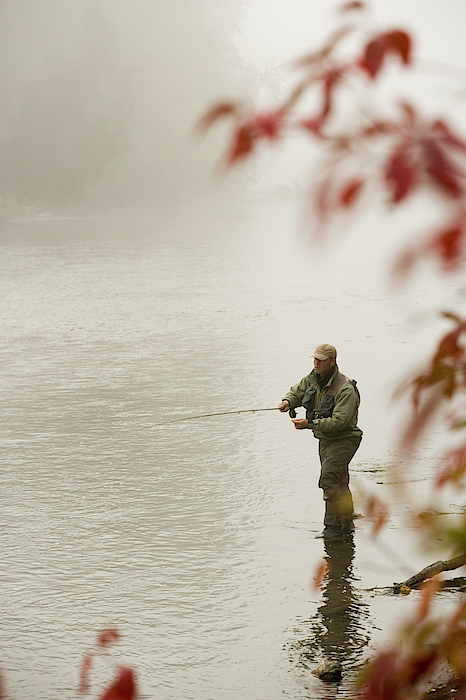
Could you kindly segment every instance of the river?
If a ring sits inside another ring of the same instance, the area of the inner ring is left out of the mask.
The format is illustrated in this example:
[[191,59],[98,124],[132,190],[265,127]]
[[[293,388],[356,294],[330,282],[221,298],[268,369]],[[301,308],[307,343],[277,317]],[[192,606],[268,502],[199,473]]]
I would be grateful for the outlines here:
[[[0,588],[2,594],[1,665],[9,700],[65,700],[76,697],[79,662],[101,629],[116,626],[122,635],[113,655],[136,669],[141,698],[168,700],[253,700],[346,697],[354,671],[414,608],[419,594],[399,598],[379,590],[416,572],[437,557],[419,550],[403,519],[411,506],[407,494],[389,492],[395,430],[389,400],[396,378],[426,347],[431,331],[423,326],[408,332],[404,324],[406,297],[388,294],[364,244],[322,257],[299,243],[295,202],[186,202],[183,206],[97,213],[72,217],[36,213],[1,224],[1,352],[3,466]],[[317,486],[317,445],[311,434],[293,431],[288,416],[274,411],[230,412],[274,408],[290,386],[310,371],[313,346],[324,341],[337,345],[341,370],[357,380],[362,396],[360,423],[365,437],[351,467],[355,495],[371,490],[392,502],[392,518],[379,539],[372,538],[370,521],[358,520],[353,545],[324,552],[323,541],[314,537],[322,528],[323,502]],[[341,684],[325,684],[311,673],[323,659],[338,660],[344,668]],[[312,578],[324,554],[334,563],[322,590],[312,588]],[[427,492],[423,451],[419,452],[411,482]],[[103,659],[96,664],[92,698],[111,673]],[[427,301],[422,289],[410,304],[414,310]],[[439,604],[449,607],[457,594],[443,593]]]

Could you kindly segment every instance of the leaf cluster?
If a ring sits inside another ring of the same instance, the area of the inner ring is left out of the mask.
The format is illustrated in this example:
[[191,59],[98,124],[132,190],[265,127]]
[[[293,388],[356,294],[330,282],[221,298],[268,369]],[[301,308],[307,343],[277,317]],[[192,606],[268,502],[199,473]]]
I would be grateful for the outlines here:
[[[381,118],[380,97],[372,105],[367,98],[392,70],[405,71],[413,66],[413,41],[410,33],[398,27],[382,31],[367,31],[362,20],[366,7],[364,2],[348,2],[340,8],[343,23],[320,48],[296,62],[297,79],[288,95],[272,109],[262,110],[234,101],[225,101],[208,110],[198,126],[203,132],[222,120],[229,120],[232,130],[222,165],[226,170],[252,157],[261,144],[273,145],[299,132],[318,145],[323,158],[318,181],[311,194],[313,216],[323,234],[329,221],[337,214],[347,215],[365,200],[374,201],[376,191],[391,208],[400,208],[424,193],[441,205],[441,221],[424,230],[420,240],[407,243],[395,266],[396,275],[408,275],[421,260],[432,259],[446,275],[462,270],[465,260],[466,228],[466,141],[446,119],[425,115],[411,99],[398,99],[390,104],[388,115]],[[377,654],[361,678],[358,693],[365,700],[408,700],[422,696],[428,680],[445,664],[452,670],[461,687],[466,688],[466,603],[459,603],[450,619],[436,620],[429,615],[436,583],[434,578],[424,590],[417,616],[402,629],[402,641]],[[448,426],[458,434],[466,428],[466,318],[448,311],[442,314],[451,327],[440,340],[428,364],[398,392],[409,395],[412,401],[410,417],[403,429],[401,443],[405,456],[416,448],[420,437],[434,422],[443,421],[447,407],[452,411]],[[430,511],[416,516],[426,540],[443,540],[444,546],[460,553],[466,552],[466,512],[453,520],[442,518],[438,512]],[[443,466],[435,481],[437,491],[452,485],[460,494],[466,484],[466,440],[446,453]],[[367,498],[367,509],[377,533],[388,517],[385,505],[376,498]],[[318,585],[324,574],[323,568],[316,577]]]
[[466,687],[466,603],[460,604],[448,618],[434,618],[431,613],[433,599],[439,583],[433,578],[422,592],[422,596],[414,616],[406,622],[400,632],[400,639],[388,648],[378,653],[364,670],[359,679],[357,687],[357,696],[359,700],[413,700],[425,694],[429,680],[446,668],[450,669],[457,688]]
[[296,62],[295,69],[299,75],[288,95],[271,109],[262,110],[237,101],[222,101],[207,111],[199,122],[199,130],[205,131],[221,120],[229,119],[233,127],[222,165],[227,169],[252,157],[260,144],[284,141],[293,134],[300,133],[310,138],[324,150],[324,163],[319,167],[322,175],[313,195],[316,218],[323,225],[338,212],[346,212],[360,201],[365,193],[372,197],[375,182],[388,203],[394,206],[404,203],[423,191],[432,191],[446,206],[445,221],[419,245],[407,248],[398,263],[398,272],[407,272],[420,257],[433,254],[447,271],[459,266],[463,259],[466,236],[465,220],[466,204],[466,141],[443,119],[426,118],[411,100],[400,99],[389,118],[380,118],[378,104],[370,109],[367,91],[382,81],[391,65],[409,69],[413,62],[413,41],[410,33],[398,28],[382,32],[365,30],[363,22],[348,18],[365,11],[365,3],[351,2],[342,6],[343,23],[320,48]]
[[[114,679],[108,687],[99,696],[98,700],[136,700],[137,694],[137,686],[134,669],[119,664],[107,655],[105,660],[110,661],[115,668],[116,673]],[[106,651],[109,647],[120,640],[120,633],[115,628],[109,628],[104,630],[98,634],[94,648],[86,653],[81,664],[80,673],[80,682],[79,693],[83,695],[87,694],[90,689],[90,675],[96,654],[99,655]]]

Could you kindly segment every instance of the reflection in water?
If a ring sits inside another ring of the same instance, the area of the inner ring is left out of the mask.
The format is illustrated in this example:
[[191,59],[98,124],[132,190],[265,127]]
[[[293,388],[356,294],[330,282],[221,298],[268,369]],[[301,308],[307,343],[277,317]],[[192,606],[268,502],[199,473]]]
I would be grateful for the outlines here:
[[[334,669],[347,669],[353,671],[360,661],[364,647],[368,644],[370,637],[367,627],[368,606],[362,602],[354,587],[355,577],[353,572],[354,544],[353,536],[351,535],[343,539],[324,539],[325,557],[328,567],[323,590],[323,603],[310,621],[310,634],[308,638],[295,642],[294,646],[299,655],[299,665],[315,670],[316,662],[323,674],[319,676],[324,680],[339,680],[339,675]],[[328,677],[324,672],[329,671]]]

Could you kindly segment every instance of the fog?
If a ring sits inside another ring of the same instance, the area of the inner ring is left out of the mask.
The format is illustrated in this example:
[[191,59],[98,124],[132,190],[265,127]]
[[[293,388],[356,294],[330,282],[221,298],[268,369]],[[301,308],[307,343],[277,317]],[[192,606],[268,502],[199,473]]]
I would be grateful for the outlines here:
[[[225,127],[217,128],[203,140],[193,137],[194,126],[205,109],[221,98],[267,97],[279,93],[290,74],[288,61],[320,43],[335,24],[337,4],[298,1],[269,3],[264,0],[135,0],[129,4],[123,0],[75,0],[71,3],[54,0],[5,0],[1,3],[0,87],[5,103],[0,118],[1,176],[1,209],[18,203],[68,205],[82,201],[100,205],[146,205],[186,196],[225,196],[252,188],[273,191],[282,184],[291,185],[301,176],[296,166],[310,157],[300,146],[256,160],[246,171],[219,181],[212,173],[225,143]],[[462,66],[466,64],[462,31],[465,8],[461,0],[391,2],[377,0],[370,4],[374,26],[403,26],[414,34],[417,53],[423,58]]]
[[13,195],[21,202],[48,201],[57,204],[66,204],[83,198],[118,203],[150,203],[179,193],[204,191],[210,186],[212,169],[219,152],[219,142],[213,137],[201,143],[193,137],[193,129],[203,110],[221,95],[237,94],[249,81],[248,70],[233,42],[243,5],[235,0],[202,0],[194,3],[183,0],[137,0],[129,4],[123,0],[61,2],[57,0],[7,0],[1,4],[1,63],[0,86],[5,99],[1,122],[3,196]]

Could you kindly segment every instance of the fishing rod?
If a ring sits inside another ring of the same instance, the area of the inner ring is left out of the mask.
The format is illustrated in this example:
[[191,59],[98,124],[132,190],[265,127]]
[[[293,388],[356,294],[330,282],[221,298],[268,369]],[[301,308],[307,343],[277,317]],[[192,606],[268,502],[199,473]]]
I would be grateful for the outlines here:
[[131,431],[126,432],[118,437],[101,442],[83,451],[76,453],[57,461],[49,463],[41,467],[31,470],[1,481],[0,483],[4,483],[18,479],[25,475],[49,468],[55,467],[79,457],[86,455],[111,444],[124,440],[130,436],[144,431],[163,426],[193,420],[214,417],[271,411],[279,410],[277,406],[272,408],[242,409],[223,412],[209,413],[182,417],[151,424]]

